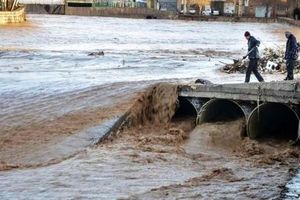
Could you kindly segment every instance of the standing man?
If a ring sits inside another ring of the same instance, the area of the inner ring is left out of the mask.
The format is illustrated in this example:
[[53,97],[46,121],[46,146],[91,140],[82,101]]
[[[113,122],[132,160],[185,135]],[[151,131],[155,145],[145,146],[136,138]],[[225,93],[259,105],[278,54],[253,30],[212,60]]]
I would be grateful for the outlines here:
[[286,61],[287,73],[287,77],[283,80],[293,80],[294,78],[293,72],[296,60],[297,60],[298,56],[298,46],[297,41],[294,35],[291,33],[287,31],[286,33],[285,31],[285,35],[287,39],[285,57]]
[[259,82],[264,82],[264,80],[263,78],[258,71],[257,67],[259,58],[259,52],[257,47],[260,45],[260,41],[257,40],[252,36],[250,34],[247,30],[244,35],[245,37],[248,41],[248,51],[247,55],[242,58],[245,59],[248,57],[250,61],[246,71],[245,83],[248,83],[250,80],[251,73],[253,72]]

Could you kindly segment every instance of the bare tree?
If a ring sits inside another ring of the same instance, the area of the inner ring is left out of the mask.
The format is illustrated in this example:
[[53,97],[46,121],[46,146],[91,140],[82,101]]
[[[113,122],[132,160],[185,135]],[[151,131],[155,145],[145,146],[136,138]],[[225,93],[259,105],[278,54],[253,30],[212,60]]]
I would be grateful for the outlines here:
[[1,11],[11,11],[17,8],[18,6],[19,0],[0,0],[1,7]]
[[267,0],[266,3],[266,9],[265,18],[268,18],[269,11],[270,7],[270,3],[269,0]]
[[13,0],[11,10],[12,11],[17,7],[18,3],[19,0]]

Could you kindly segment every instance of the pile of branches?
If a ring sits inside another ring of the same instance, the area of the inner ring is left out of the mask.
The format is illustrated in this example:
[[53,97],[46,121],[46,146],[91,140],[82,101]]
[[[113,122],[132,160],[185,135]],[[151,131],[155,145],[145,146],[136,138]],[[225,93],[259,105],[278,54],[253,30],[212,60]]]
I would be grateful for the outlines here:
[[[259,60],[258,67],[259,70],[267,73],[271,73],[278,72],[285,73],[286,71],[286,62],[284,58],[285,54],[284,50],[280,49],[266,48],[263,52],[262,56]],[[233,64],[227,64],[223,67],[222,71],[228,73],[234,73],[236,72],[245,73],[249,61],[247,60],[233,60]],[[300,71],[300,62],[298,61],[297,60],[295,67],[295,73],[299,73]]]

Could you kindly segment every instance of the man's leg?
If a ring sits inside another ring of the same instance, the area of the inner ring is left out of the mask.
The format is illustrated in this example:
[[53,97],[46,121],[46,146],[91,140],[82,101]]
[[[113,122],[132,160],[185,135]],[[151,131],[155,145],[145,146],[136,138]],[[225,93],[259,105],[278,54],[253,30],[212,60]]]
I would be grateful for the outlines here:
[[294,78],[293,72],[294,68],[295,62],[294,60],[288,60],[286,61],[287,71],[287,78],[285,79],[289,80],[293,80]]
[[252,72],[252,69],[251,60],[250,60],[247,68],[246,71],[245,83],[248,83],[250,81],[250,77]]
[[258,59],[254,59],[256,60],[253,60],[253,68],[252,66],[253,72],[259,82],[264,82],[264,79],[263,78],[258,71],[257,67],[258,63]]

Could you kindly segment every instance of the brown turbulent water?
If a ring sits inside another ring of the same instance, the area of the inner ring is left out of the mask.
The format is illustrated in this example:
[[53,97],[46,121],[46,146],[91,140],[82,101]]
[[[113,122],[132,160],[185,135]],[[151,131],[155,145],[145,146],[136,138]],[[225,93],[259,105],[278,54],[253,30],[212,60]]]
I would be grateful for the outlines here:
[[[154,89],[148,89],[144,95],[138,93],[153,83],[162,79],[173,82],[175,78],[207,78],[217,83],[224,82],[243,82],[244,74],[224,75],[215,71],[220,65],[219,61],[229,62],[232,57],[240,57],[245,50],[244,31],[249,29],[249,24],[229,23],[208,23],[156,20],[158,21],[105,18],[92,18],[63,16],[29,15],[30,25],[1,27],[0,92],[0,169],[4,170],[18,168],[22,169],[0,172],[0,199],[115,199],[119,198],[140,199],[174,199],[178,198],[195,199],[218,199],[222,198],[267,199],[279,197],[280,191],[289,178],[289,173],[297,164],[299,155],[298,150],[275,141],[259,143],[238,137],[241,121],[215,124],[205,124],[195,127],[193,118],[183,118],[169,120],[174,113],[176,94],[172,85],[161,85]],[[60,151],[55,155],[39,156],[45,149],[78,132],[83,131],[115,116],[120,116],[131,107],[132,111],[127,125],[108,140],[67,160],[61,160]],[[251,24],[251,29],[262,41],[263,46],[282,45],[286,42],[281,33],[293,27],[277,24]],[[88,53],[100,50],[105,52],[105,57],[88,57]],[[282,79],[284,75],[264,75],[267,81]],[[35,167],[48,164],[49,159],[57,159],[60,163],[44,167]],[[215,30],[223,30],[223,34]],[[136,100],[141,104],[134,104]],[[140,109],[145,107],[149,110]]]
[[[0,198],[7,199],[14,197],[20,199],[56,199],[60,198],[65,199],[90,199],[202,199],[273,199],[279,197],[293,169],[298,165],[300,153],[298,149],[280,141],[267,141],[259,143],[246,138],[242,139],[240,134],[243,123],[243,119],[230,122],[209,123],[195,126],[195,117],[181,117],[171,118],[178,106],[177,102],[176,85],[164,84],[160,84],[149,87],[145,92],[139,94],[131,104],[128,117],[122,127],[101,143],[74,157],[58,164],[40,168],[35,168],[4,172],[0,174]],[[21,193],[15,193],[23,188],[27,189]]]

